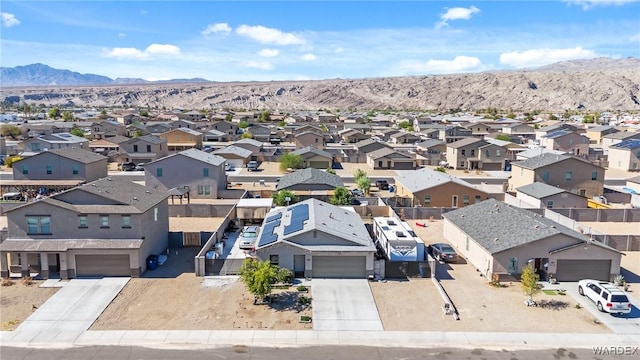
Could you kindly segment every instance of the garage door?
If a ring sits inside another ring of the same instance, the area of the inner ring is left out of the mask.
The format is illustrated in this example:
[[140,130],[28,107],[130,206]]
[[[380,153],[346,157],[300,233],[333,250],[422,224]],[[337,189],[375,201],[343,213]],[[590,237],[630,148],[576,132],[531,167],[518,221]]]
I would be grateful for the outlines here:
[[243,160],[241,159],[227,159],[226,162],[235,169],[241,169],[244,165]]
[[558,281],[577,281],[583,279],[592,279],[606,281],[610,281],[610,274],[611,260],[577,260],[559,259],[557,265],[557,270],[556,277]]
[[316,278],[366,278],[366,256],[313,256],[312,261],[312,276]]
[[123,254],[125,255],[76,255],[76,276],[131,276],[130,268],[129,255]]
[[317,169],[325,169],[330,168],[329,162],[327,161],[311,161],[310,163],[310,167]]

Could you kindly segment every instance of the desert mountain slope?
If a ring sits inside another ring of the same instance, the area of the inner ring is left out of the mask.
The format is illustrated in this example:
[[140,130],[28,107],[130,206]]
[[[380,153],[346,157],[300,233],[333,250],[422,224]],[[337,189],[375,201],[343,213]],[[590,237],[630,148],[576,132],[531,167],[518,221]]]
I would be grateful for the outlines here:
[[621,60],[599,59],[563,62],[532,70],[487,72],[471,74],[354,79],[342,79],[311,81],[285,81],[236,83],[144,84],[87,86],[50,86],[38,88],[1,88],[0,99],[14,103],[22,101],[50,104],[72,104],[76,106],[136,106],[165,107],[299,110],[338,109],[446,110],[459,108],[472,110],[493,107],[501,109],[562,111],[566,109],[609,110],[640,110],[640,59],[630,58]]

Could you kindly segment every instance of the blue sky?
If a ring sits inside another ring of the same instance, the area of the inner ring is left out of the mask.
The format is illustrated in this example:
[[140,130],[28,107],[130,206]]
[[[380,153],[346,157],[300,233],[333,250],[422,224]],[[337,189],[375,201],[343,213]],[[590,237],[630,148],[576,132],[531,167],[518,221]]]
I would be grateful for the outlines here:
[[217,81],[248,81],[291,80],[446,74],[536,67],[564,60],[609,57],[613,58],[640,57],[640,0],[476,1],[128,1],[23,1],[3,0],[0,9],[0,65],[7,67],[41,62],[56,68],[115,77],[138,77],[150,80],[199,77]]

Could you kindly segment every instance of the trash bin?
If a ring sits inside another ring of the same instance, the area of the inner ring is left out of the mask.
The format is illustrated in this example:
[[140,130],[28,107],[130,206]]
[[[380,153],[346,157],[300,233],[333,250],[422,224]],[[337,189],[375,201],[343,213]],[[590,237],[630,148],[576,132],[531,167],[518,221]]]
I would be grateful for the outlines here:
[[152,270],[156,269],[158,265],[158,259],[157,255],[151,255],[146,259],[147,269]]

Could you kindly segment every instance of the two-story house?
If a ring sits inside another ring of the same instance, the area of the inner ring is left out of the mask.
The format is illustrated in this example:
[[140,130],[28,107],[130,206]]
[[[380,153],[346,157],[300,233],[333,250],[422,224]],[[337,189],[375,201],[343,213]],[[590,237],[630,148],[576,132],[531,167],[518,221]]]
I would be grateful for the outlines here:
[[448,144],[461,140],[468,137],[472,137],[473,135],[472,131],[464,128],[460,126],[450,126],[439,130],[438,139]]
[[545,148],[554,150],[563,151],[577,156],[586,157],[589,152],[589,139],[585,136],[566,130],[559,130],[540,137],[540,144]]
[[602,139],[605,135],[616,133],[621,131],[616,128],[617,127],[606,125],[602,126],[596,126],[588,128],[585,135],[589,138],[591,144],[601,145]]
[[509,188],[511,192],[520,187],[535,182],[541,182],[564,189],[575,194],[589,198],[603,194],[605,169],[586,160],[574,156],[549,153],[545,153],[522,161],[512,163],[511,177],[509,180]]
[[253,125],[246,129],[245,128],[245,132],[249,132],[256,141],[265,142],[269,142],[271,135],[271,128],[268,126],[260,124],[253,124]]
[[532,126],[522,123],[515,123],[513,124],[506,124],[501,127],[501,132],[511,136],[515,136],[527,139],[535,139],[535,130]]
[[420,137],[415,134],[407,132],[399,132],[390,136],[391,140],[391,143],[398,144],[414,144],[419,141],[421,140]]
[[152,162],[145,165],[145,184],[147,188],[167,192],[172,189],[176,188],[189,189],[189,198],[218,198],[218,190],[222,190],[226,189],[227,182],[225,170],[225,158],[196,149],[189,149],[165,157]]
[[86,138],[73,135],[69,133],[57,133],[48,135],[40,136],[36,138],[29,139],[23,142],[23,152],[27,154],[30,153],[37,153],[48,150],[74,147],[89,150],[89,142]]
[[468,137],[457,141],[447,144],[447,154],[446,156],[448,164],[456,169],[465,169],[469,170],[478,169],[482,169],[481,164],[478,163],[479,149],[481,147],[489,144],[488,142],[476,137]]
[[107,157],[92,152],[87,150],[75,148],[63,148],[40,152],[36,155],[23,159],[13,164],[13,180],[72,180],[93,181],[107,176]]
[[307,147],[311,147],[317,149],[323,149],[325,145],[324,137],[321,133],[310,131],[299,133],[295,136],[295,143],[296,149],[301,149]]
[[224,135],[225,141],[234,141],[238,139],[239,135],[238,124],[228,121],[222,120],[224,121],[218,121],[214,122],[210,125],[210,129],[219,131],[225,134]]
[[63,279],[84,276],[140,276],[146,269],[146,258],[151,254],[160,254],[167,250],[169,225],[167,194],[134,183],[125,179],[107,177],[7,211],[8,238],[0,244],[0,277],[5,278],[12,276],[28,276],[36,271],[43,278],[58,276]]
[[183,127],[184,128],[176,128],[172,130],[166,132],[159,135],[160,138],[166,139],[169,152],[174,151],[180,151],[190,149],[202,149],[203,135],[201,132],[187,128]]
[[147,163],[165,156],[168,154],[167,140],[153,135],[146,135],[144,136],[136,137],[120,143],[119,148],[120,153],[117,157],[118,163],[133,162],[137,164],[142,163]]
[[564,130],[571,132],[577,133],[581,130],[578,126],[566,123],[557,123],[559,124],[549,125],[535,130],[535,138],[539,140],[543,137],[551,133],[559,131]]
[[601,142],[602,147],[607,154],[611,146],[624,141],[627,140],[637,139],[640,140],[640,131],[633,132],[631,131],[618,132],[609,134],[603,136]]
[[640,139],[630,139],[610,146],[608,153],[609,168],[622,170],[625,171],[640,171]]
[[126,126],[116,121],[100,121],[102,122],[93,123],[91,126],[91,135],[93,139],[101,139],[105,137],[105,134],[110,134],[122,136],[126,136]]

